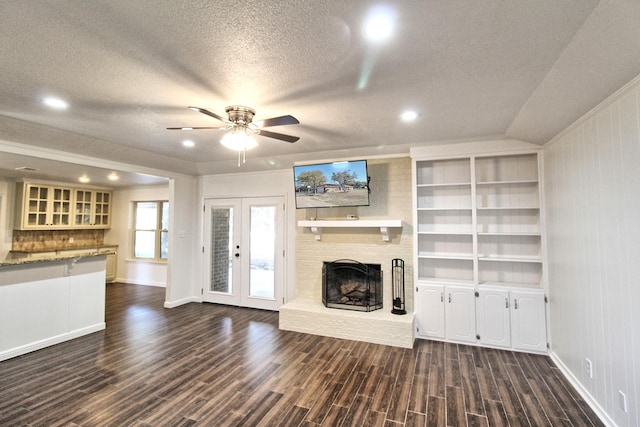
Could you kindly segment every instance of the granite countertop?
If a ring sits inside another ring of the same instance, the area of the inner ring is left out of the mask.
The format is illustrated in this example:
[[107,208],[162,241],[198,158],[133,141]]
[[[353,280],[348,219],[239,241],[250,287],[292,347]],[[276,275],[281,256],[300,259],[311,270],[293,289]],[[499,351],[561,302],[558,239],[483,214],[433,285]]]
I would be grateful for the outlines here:
[[119,246],[116,244],[105,244],[101,245],[94,245],[74,247],[61,248],[57,248],[41,249],[43,248],[35,249],[15,250],[11,250],[10,253],[18,253],[16,254],[25,253],[31,254],[44,253],[49,253],[54,252],[58,253],[66,251],[84,250],[93,249],[112,248],[116,248]]
[[94,252],[88,252],[84,254],[67,255],[63,254],[59,254],[55,256],[43,258],[15,257],[8,258],[0,262],[0,267],[45,263],[66,260],[71,260],[76,259],[76,260],[93,257],[109,255],[115,253],[115,251],[107,252],[100,252],[96,251]]

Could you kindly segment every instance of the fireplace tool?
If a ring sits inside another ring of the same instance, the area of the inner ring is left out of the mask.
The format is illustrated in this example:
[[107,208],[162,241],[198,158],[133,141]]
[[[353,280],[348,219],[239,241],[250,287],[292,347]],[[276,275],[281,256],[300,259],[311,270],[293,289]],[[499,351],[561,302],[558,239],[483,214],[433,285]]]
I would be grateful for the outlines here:
[[392,314],[402,315],[406,314],[405,301],[404,265],[404,261],[401,259],[392,259],[392,287],[393,307],[391,311]]

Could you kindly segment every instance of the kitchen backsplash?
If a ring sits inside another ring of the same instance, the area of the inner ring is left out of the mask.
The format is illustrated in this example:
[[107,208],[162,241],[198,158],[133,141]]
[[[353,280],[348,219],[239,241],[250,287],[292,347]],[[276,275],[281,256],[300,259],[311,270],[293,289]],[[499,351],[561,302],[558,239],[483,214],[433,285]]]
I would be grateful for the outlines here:
[[81,230],[39,230],[35,231],[13,230],[12,251],[18,251],[31,252],[52,250],[102,246],[104,243],[104,230],[83,229]]

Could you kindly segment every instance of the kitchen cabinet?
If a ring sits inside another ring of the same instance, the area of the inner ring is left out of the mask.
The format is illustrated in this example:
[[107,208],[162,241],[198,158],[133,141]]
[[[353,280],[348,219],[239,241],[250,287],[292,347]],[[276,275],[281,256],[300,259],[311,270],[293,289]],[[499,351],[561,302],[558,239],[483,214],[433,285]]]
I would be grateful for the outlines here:
[[54,229],[59,229],[72,228],[71,213],[72,196],[73,192],[72,188],[68,187],[27,183],[18,183],[16,187],[16,203],[15,228],[23,230]]
[[74,228],[109,228],[111,219],[111,205],[112,193],[109,191],[102,190],[74,189],[74,209],[73,224]]
[[108,229],[111,224],[112,192],[108,190],[74,188],[52,184],[23,182],[16,185],[16,200],[15,229],[24,230],[47,230],[93,228]]
[[428,284],[418,284],[417,287],[415,304],[416,308],[416,331],[418,335],[425,338],[440,339],[445,339],[458,342],[476,342],[475,300],[474,289],[464,286]]

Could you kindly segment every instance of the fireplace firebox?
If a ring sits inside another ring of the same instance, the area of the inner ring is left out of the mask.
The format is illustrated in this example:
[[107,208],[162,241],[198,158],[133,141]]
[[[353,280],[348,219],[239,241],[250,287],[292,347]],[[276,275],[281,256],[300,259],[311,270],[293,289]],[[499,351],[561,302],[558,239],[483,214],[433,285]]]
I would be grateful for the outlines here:
[[383,305],[382,278],[381,264],[364,264],[357,261],[346,259],[341,259],[335,261],[323,263],[322,282],[322,299],[325,306],[329,308],[347,309],[366,312],[381,309]]

